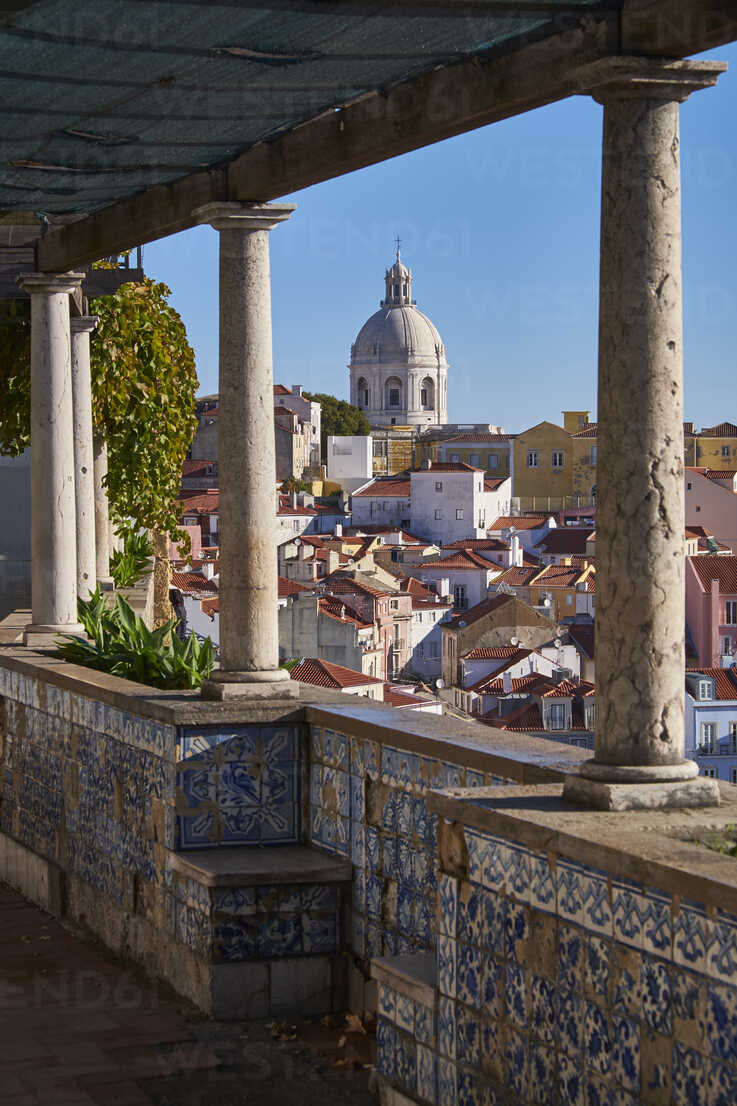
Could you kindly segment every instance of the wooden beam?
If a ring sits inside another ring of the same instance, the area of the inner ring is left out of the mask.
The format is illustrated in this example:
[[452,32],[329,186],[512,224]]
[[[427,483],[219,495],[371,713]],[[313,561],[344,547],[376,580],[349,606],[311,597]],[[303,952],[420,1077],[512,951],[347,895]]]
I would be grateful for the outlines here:
[[682,57],[737,38],[737,0],[630,0],[623,10],[621,24],[610,13],[582,9],[577,19],[567,19],[557,33],[522,43],[512,53],[491,53],[428,73],[384,91],[372,93],[344,107],[324,113],[279,136],[257,144],[223,168],[197,173],[122,201],[77,222],[73,227],[51,232],[38,242],[38,263],[41,271],[64,271],[192,226],[192,211],[198,206],[217,201],[267,202],[309,186],[557,100],[579,91],[575,74],[579,68],[601,58],[626,52]]

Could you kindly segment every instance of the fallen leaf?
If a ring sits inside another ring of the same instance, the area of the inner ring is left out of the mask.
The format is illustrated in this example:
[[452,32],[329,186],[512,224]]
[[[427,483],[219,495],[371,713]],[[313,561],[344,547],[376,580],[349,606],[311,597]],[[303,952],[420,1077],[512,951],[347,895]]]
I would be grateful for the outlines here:
[[346,1016],[346,1030],[352,1032],[359,1032],[366,1035],[366,1029],[360,1016],[349,1012]]

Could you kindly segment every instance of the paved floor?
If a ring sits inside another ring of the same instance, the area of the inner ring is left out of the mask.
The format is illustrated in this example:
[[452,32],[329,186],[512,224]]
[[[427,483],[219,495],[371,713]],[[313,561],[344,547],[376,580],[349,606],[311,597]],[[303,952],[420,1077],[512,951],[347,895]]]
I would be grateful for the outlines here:
[[0,1102],[5,1106],[242,1106],[376,1106],[377,1100],[369,1090],[372,1040],[358,1031],[345,1034],[340,1018],[327,1025],[304,1023],[295,1038],[292,1027],[252,1023],[219,1023],[208,1021],[166,989],[150,981],[97,945],[74,935],[49,916],[0,883]]

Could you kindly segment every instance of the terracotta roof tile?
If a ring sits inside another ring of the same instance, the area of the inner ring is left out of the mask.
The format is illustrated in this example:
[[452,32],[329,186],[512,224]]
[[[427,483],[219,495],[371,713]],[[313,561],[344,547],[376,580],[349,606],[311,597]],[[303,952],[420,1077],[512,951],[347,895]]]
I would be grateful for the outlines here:
[[413,693],[398,690],[389,683],[384,683],[384,702],[390,705],[398,708],[412,706],[429,702],[429,699],[414,695]]
[[352,608],[348,606],[338,597],[331,595],[324,595],[319,598],[318,602],[319,610],[326,615],[338,621],[345,622],[349,622],[359,628],[371,628],[373,624],[364,621]]
[[719,581],[719,589],[721,593],[737,593],[737,556],[720,556],[704,554],[690,557],[688,559],[693,567],[704,590],[710,590],[712,578]]
[[194,595],[204,592],[217,594],[218,590],[217,585],[212,581],[207,579],[203,574],[194,572],[179,572],[173,571],[171,575],[172,586],[176,588],[184,593]]
[[568,635],[576,646],[590,659],[594,659],[595,628],[593,623],[589,624],[583,623],[572,623],[567,626]]
[[543,554],[552,555],[585,555],[587,542],[594,532],[593,527],[556,527],[548,532],[535,546],[535,550]]
[[293,394],[290,389],[280,384],[275,384],[273,387],[273,394],[282,396],[289,395]]
[[503,697],[509,694],[513,695],[522,692],[530,692],[535,688],[546,687],[551,684],[549,678],[539,673],[530,673],[520,677],[513,677],[511,681],[511,689],[508,693],[504,691],[504,682],[502,678],[497,678],[494,672],[494,677],[485,690],[487,694]]
[[528,586],[533,579],[537,576],[540,571],[539,566],[522,567],[512,566],[504,572],[492,582],[493,586],[497,587],[502,584],[506,584],[512,587],[521,587]]
[[214,489],[208,489],[208,490],[196,492],[188,492],[184,491],[180,493],[179,498],[181,505],[182,514],[191,514],[196,513],[207,514],[219,511],[219,491]]
[[425,468],[419,467],[411,470],[413,474],[431,475],[434,473],[450,473],[478,472],[484,470],[476,466],[472,466],[463,462],[445,462],[432,460],[431,464],[431,468]]
[[470,549],[474,551],[487,550],[500,551],[509,551],[509,545],[498,538],[484,538],[480,539],[462,539],[458,541],[446,544],[442,549]]
[[410,482],[409,477],[399,475],[395,476],[374,478],[371,483],[353,493],[353,497],[398,498],[410,498]]
[[[519,652],[519,647],[510,645],[509,646],[487,647],[478,647],[474,648],[461,655],[460,660],[490,660],[497,659],[506,660],[514,656]],[[532,652],[528,649],[527,653]]]
[[380,679],[364,674],[350,668],[317,658],[305,658],[290,670],[290,679],[311,684],[317,686],[341,690],[342,688],[383,683]]
[[503,434],[499,434],[488,432],[470,432],[466,433],[459,433],[451,437],[442,439],[440,444],[457,442],[480,443],[508,443],[514,435]]
[[488,532],[495,532],[514,527],[518,530],[529,530],[540,529],[544,527],[546,520],[552,515],[546,514],[539,515],[511,516],[499,516],[487,529]]
[[477,569],[481,569],[494,571],[499,569],[492,562],[476,553],[471,548],[464,548],[448,556],[429,561],[423,565],[423,570],[439,568],[446,569]]
[[729,422],[723,422],[713,427],[707,428],[702,428],[700,436],[717,437],[737,437],[737,426]]
[[310,590],[303,585],[295,581],[290,580],[280,575],[277,577],[278,583],[278,597],[283,598],[298,594],[303,591]]
[[580,438],[596,438],[598,433],[598,424],[596,422],[585,424],[581,429],[573,434],[573,437]]
[[723,470],[715,469],[706,469],[704,474],[709,479],[713,481],[726,480],[733,480],[737,473],[737,469],[727,469]]
[[704,668],[686,668],[687,673],[709,676],[716,680],[716,698],[720,701],[737,700],[737,670],[733,668],[727,669],[706,667]]
[[200,605],[203,612],[207,615],[214,618],[214,615],[219,613],[219,597],[214,597],[214,598],[202,600]]
[[466,626],[472,625],[480,619],[492,612],[515,600],[515,596],[509,594],[501,593],[487,598],[465,611],[454,614],[449,624],[457,627],[462,620]]

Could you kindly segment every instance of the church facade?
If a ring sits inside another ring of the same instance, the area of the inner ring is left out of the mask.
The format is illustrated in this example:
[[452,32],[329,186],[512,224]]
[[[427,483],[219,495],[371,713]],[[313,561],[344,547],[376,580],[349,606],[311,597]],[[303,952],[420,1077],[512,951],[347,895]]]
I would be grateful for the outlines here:
[[378,310],[364,324],[351,348],[350,368],[350,401],[364,412],[372,427],[427,427],[447,423],[447,364],[444,344],[435,326],[418,308],[412,296],[412,272],[403,264],[397,247],[396,261],[385,273],[385,295]]

